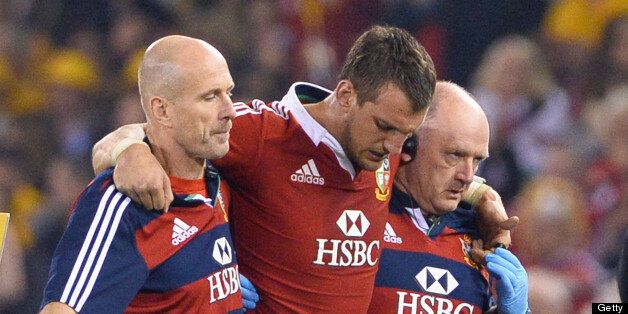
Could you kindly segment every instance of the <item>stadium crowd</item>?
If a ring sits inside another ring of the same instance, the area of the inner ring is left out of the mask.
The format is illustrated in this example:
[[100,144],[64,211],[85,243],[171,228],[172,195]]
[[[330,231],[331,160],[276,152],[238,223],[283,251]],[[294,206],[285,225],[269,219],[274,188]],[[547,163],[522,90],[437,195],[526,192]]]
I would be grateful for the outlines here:
[[400,26],[415,34],[435,61],[439,80],[450,80],[470,90],[486,112],[491,126],[490,158],[481,165],[480,173],[502,196],[510,214],[522,218],[514,234],[513,249],[527,269],[530,279],[530,308],[535,312],[589,312],[591,302],[619,302],[615,277],[620,248],[627,239],[628,111],[628,3],[618,0],[499,1],[407,0],[257,0],[189,0],[171,1],[69,0],[45,2],[8,0],[0,8],[0,210],[12,213],[8,239],[0,269],[0,313],[33,313],[38,311],[53,251],[65,227],[74,200],[92,177],[90,158],[93,143],[120,125],[144,121],[137,89],[137,68],[147,44],[167,34],[183,34],[204,39],[224,53],[235,81],[234,100],[278,100],[293,81],[306,81],[333,88],[340,62],[356,37],[373,23]]

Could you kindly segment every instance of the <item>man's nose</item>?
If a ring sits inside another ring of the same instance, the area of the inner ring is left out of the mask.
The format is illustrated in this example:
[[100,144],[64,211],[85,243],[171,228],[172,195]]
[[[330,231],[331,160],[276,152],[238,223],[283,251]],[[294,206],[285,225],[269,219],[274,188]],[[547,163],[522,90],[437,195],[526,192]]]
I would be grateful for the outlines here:
[[473,158],[464,158],[460,164],[459,163],[458,170],[456,176],[457,179],[462,181],[466,184],[470,184],[473,180],[473,178],[475,174],[475,166],[473,160]]
[[224,109],[222,111],[222,118],[226,119],[231,120],[235,119],[236,113],[231,98],[227,95],[222,102],[222,105]]

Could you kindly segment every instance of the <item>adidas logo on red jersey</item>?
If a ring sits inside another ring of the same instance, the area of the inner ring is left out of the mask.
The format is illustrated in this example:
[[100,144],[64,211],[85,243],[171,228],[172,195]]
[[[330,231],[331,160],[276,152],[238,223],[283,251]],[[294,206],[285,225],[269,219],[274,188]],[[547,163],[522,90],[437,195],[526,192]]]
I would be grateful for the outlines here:
[[390,243],[394,243],[401,244],[402,242],[402,238],[397,236],[392,227],[389,223],[386,223],[385,229],[384,232],[384,241]]
[[172,244],[176,246],[183,242],[189,238],[197,232],[198,232],[198,228],[195,226],[190,226],[178,218],[174,218],[174,223],[172,237]]
[[299,182],[303,183],[320,185],[324,185],[325,179],[321,177],[313,160],[314,159],[310,159],[307,163],[302,166],[301,169],[296,170],[290,177],[293,182]]

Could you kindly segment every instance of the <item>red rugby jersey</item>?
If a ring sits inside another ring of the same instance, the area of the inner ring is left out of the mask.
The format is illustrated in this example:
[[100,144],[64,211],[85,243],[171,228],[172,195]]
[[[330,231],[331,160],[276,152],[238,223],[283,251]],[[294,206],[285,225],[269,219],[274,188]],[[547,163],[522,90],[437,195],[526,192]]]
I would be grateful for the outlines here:
[[473,210],[460,208],[437,218],[430,228],[419,208],[415,208],[416,201],[412,200],[410,196],[394,188],[384,235],[383,248],[370,307],[368,313],[482,313],[490,308],[493,303],[489,289],[487,271],[474,263],[469,254],[472,239],[478,238],[474,220],[476,215]]
[[116,190],[113,184],[111,168],[98,175],[80,197],[70,219],[68,227],[55,252],[42,306],[54,301],[65,303],[79,313],[243,313],[237,262],[229,229],[225,210],[229,202],[228,188],[215,173],[208,173],[208,178],[196,180],[170,179],[175,198],[168,213],[147,210]]
[[355,313],[366,312],[371,296],[381,248],[381,241],[387,216],[392,176],[399,162],[386,160],[378,171],[361,171],[357,174],[337,140],[306,112],[301,102],[312,103],[320,101],[329,95],[330,91],[308,83],[295,83],[281,101],[267,105],[257,99],[248,105],[235,104],[237,114],[231,136],[229,153],[222,159],[214,162],[231,186],[232,196],[232,225],[240,269],[256,286],[261,297],[256,311],[261,313],[294,312],[308,313],[315,312]]

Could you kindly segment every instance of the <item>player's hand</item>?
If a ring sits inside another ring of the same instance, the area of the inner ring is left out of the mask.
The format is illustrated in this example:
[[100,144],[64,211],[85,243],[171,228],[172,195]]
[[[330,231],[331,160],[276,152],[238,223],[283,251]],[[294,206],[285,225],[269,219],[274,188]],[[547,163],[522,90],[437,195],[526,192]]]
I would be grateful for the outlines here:
[[171,202],[173,201],[173,194],[171,188],[170,181],[165,171],[153,155],[148,147],[136,144],[128,147],[118,156],[116,165],[113,175],[114,183],[117,189],[148,209],[155,209],[167,212]]
[[486,267],[492,278],[496,279],[497,283],[498,304],[497,309],[499,313],[515,313],[517,314],[526,313],[528,306],[528,278],[527,273],[516,256],[507,250],[502,248],[497,248],[494,253],[490,253],[486,255]]
[[240,274],[240,283],[243,301],[244,306],[246,310],[250,310],[255,309],[256,305],[259,300],[259,296],[254,285],[244,275]]
[[489,188],[482,196],[478,204],[475,208],[478,218],[476,222],[480,233],[484,242],[486,249],[502,246],[506,248],[510,247],[511,241],[510,230],[514,229],[520,221],[517,216],[508,217],[500,196],[495,190]]

